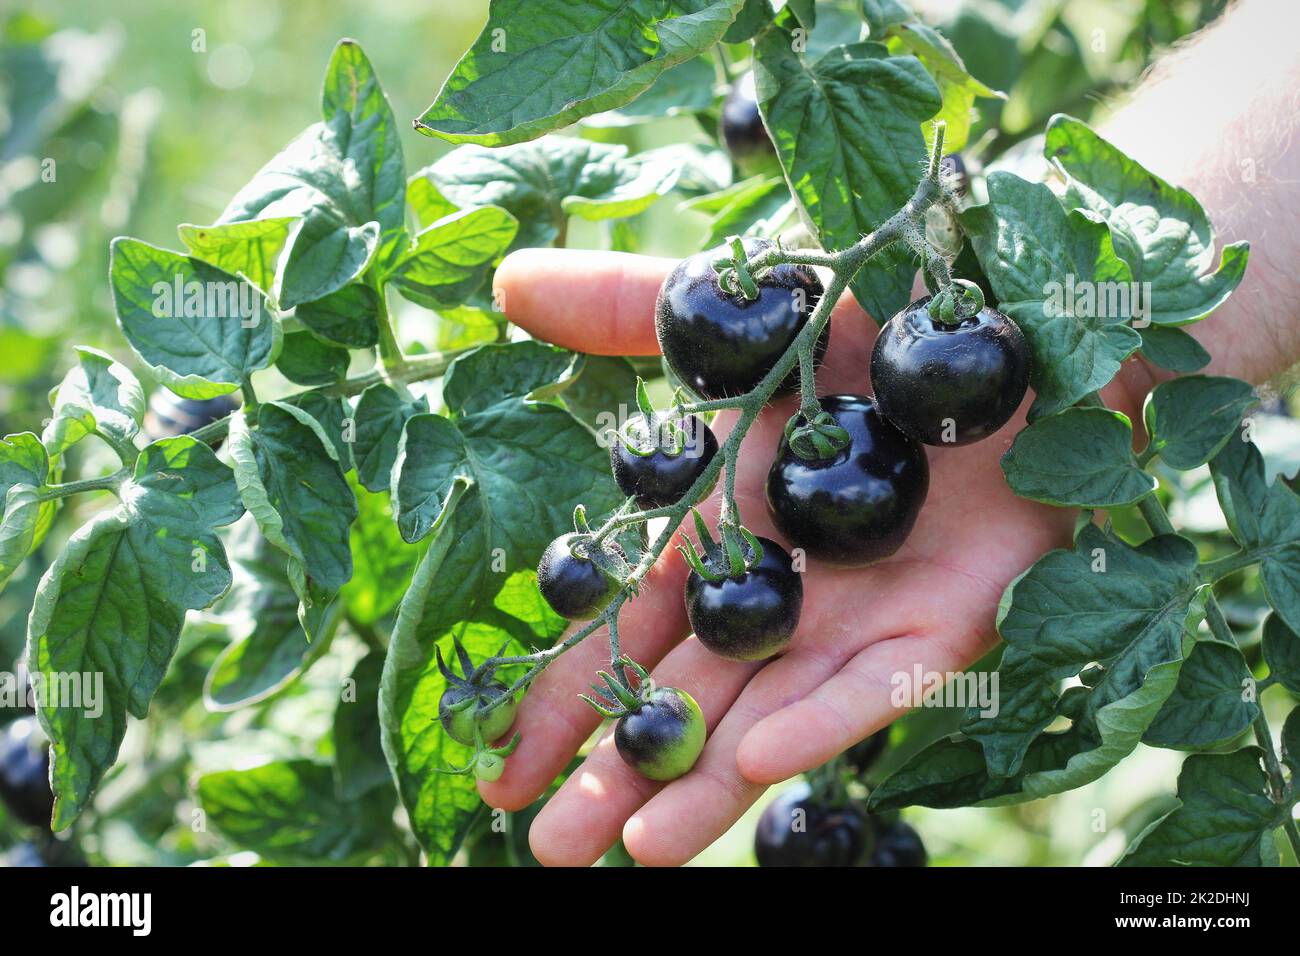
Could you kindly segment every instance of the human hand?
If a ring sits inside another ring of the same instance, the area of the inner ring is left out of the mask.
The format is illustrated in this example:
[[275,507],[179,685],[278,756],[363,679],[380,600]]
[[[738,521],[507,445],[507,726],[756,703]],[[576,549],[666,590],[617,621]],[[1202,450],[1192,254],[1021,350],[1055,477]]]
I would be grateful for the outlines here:
[[[683,687],[698,701],[710,728],[709,741],[692,772],[665,785],[646,780],[622,762],[608,732],[536,818],[529,834],[537,858],[549,865],[590,865],[622,836],[630,855],[647,866],[684,864],[724,833],[770,785],[821,764],[900,716],[891,701],[892,680],[915,669],[948,675],[974,662],[996,643],[995,611],[1005,586],[1049,548],[1069,545],[1073,513],[1019,499],[1008,490],[998,462],[1024,421],[1023,408],[999,433],[982,442],[957,448],[926,448],[931,474],[929,495],[910,538],[896,554],[866,569],[840,569],[809,561],[804,579],[804,603],[797,633],[784,656],[764,663],[738,663],[715,657],[689,635],[682,594],[687,568],[670,548],[621,615],[622,650],[650,669],[657,684]],[[631,355],[658,353],[653,318],[656,291],[675,261],[616,253],[531,248],[508,256],[495,275],[509,319],[543,340],[588,353]],[[478,784],[486,803],[507,810],[520,809],[539,797],[595,730],[601,718],[578,697],[609,660],[607,633],[603,628],[560,658],[537,678],[519,708],[518,722],[529,729],[498,782]],[[778,540],[765,504],[764,483],[786,420],[797,410],[797,397],[788,397],[766,409],[742,442],[735,497],[746,527]],[[818,376],[819,394],[870,393],[869,367],[876,326],[847,295],[834,309],[829,352]],[[1130,413],[1150,382],[1136,366],[1120,377],[1107,398]],[[736,414],[724,412],[712,426],[722,441]],[[700,509],[716,519],[719,494]]]

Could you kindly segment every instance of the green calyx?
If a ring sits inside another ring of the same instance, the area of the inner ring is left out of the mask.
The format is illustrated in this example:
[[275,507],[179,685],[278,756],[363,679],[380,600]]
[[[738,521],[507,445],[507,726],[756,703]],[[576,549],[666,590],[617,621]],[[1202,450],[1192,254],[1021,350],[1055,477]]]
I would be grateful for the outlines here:
[[789,419],[784,428],[784,435],[792,451],[804,461],[830,460],[851,443],[848,431],[838,425],[832,416],[824,411],[818,411],[810,415],[803,409]]
[[670,457],[677,457],[687,448],[690,438],[682,428],[677,415],[662,415],[653,407],[644,380],[637,378],[636,401],[641,415],[629,418],[616,434],[617,440],[629,453],[642,458],[661,452]]
[[677,548],[693,571],[709,581],[716,582],[731,577],[739,577],[762,561],[764,550],[757,538],[745,527],[726,520],[720,521],[718,530],[721,541],[715,541],[699,511],[693,508],[692,514],[703,555],[696,551],[695,545],[683,534],[683,544]]
[[[593,695],[578,695],[598,713],[608,719],[618,719],[637,710],[647,701],[654,690],[654,683],[646,669],[624,654],[613,665],[619,676],[600,670],[597,675],[605,682],[605,687],[592,682]],[[635,690],[630,687],[626,673],[630,669],[638,679],[638,685]]]
[[985,308],[985,298],[983,292],[976,283],[963,279],[953,279],[950,285],[940,290],[927,305],[930,315],[944,325],[956,325],[978,315]]
[[712,265],[718,277],[719,287],[727,294],[753,301],[758,297],[758,281],[762,278],[761,274],[752,274],[748,265],[748,256],[744,248],[743,239],[739,236],[731,236],[726,240],[732,255],[717,258]]

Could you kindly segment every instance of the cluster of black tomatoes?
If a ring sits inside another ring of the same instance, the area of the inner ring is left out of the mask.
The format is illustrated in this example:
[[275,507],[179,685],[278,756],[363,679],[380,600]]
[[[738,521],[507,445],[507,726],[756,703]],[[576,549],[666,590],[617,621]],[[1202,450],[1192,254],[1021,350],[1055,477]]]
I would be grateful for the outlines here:
[[[982,307],[971,317],[940,316],[928,296],[910,304],[885,324],[876,342],[869,371],[876,393],[825,395],[812,422],[796,415],[779,445],[765,484],[771,520],[787,542],[809,558],[840,567],[863,567],[893,555],[910,534],[927,495],[930,473],[923,445],[965,445],[991,435],[1010,419],[1027,393],[1029,358],[1027,343],[1014,321],[992,308]],[[747,296],[725,287],[714,264],[730,252],[725,246],[684,259],[665,280],[656,302],[656,332],[669,369],[682,384],[706,400],[743,396],[762,383],[804,328],[824,291],[812,267],[782,263],[756,277],[756,294]],[[749,534],[716,543],[698,521],[702,556],[684,549],[691,567],[683,594],[689,622],[699,642],[722,658],[745,661],[764,660],[786,649],[798,624],[804,589],[790,552],[778,542]],[[676,505],[707,469],[720,445],[707,424],[695,415],[649,416],[643,411],[628,422],[611,448],[612,471],[619,488],[646,510]],[[538,566],[539,589],[555,612],[574,621],[598,617],[621,587],[622,550],[614,542],[596,544],[590,535],[569,534],[553,541]],[[679,688],[656,688],[653,697],[610,706],[622,718],[616,736],[620,752],[633,767],[644,768],[645,757],[698,741],[699,707]],[[771,246],[766,239],[746,239],[743,250],[751,259]],[[797,369],[776,388],[775,395],[790,394],[799,385]],[[829,323],[812,351],[819,364],[829,339]]]
[[[926,865],[928,857],[920,836],[915,829],[901,819],[870,814],[858,802],[841,793],[836,797],[815,795],[813,787],[802,782],[785,790],[764,810],[755,831],[755,854],[760,867],[920,867]],[[864,776],[886,747],[888,734],[886,730],[873,735],[849,750],[843,758],[855,776]]]

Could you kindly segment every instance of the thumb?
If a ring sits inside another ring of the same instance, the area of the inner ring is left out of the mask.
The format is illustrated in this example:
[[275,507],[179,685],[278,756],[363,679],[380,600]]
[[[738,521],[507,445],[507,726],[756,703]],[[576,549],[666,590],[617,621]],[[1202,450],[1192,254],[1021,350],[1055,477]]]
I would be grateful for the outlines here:
[[652,355],[660,353],[654,330],[654,303],[662,281],[676,264],[675,260],[616,252],[539,248],[518,249],[503,260],[495,275],[494,296],[508,319],[536,337],[571,350],[603,355]]

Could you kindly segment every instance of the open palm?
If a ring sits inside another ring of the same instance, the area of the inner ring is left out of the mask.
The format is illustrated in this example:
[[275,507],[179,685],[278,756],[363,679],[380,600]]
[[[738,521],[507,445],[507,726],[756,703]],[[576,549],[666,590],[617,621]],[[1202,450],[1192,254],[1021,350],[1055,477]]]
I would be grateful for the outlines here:
[[[1007,489],[998,460],[1024,422],[1023,409],[1004,429],[984,442],[959,448],[927,448],[931,472],[930,493],[910,538],[893,557],[865,569],[840,569],[809,562],[804,578],[804,603],[798,630],[785,655],[763,664],[738,663],[715,657],[690,636],[681,593],[687,568],[670,548],[621,615],[623,650],[651,670],[657,684],[682,687],[697,699],[709,724],[710,739],[692,772],[666,785],[644,779],[622,762],[608,733],[536,818],[529,836],[537,859],[552,865],[591,865],[622,835],[630,855],[646,865],[676,865],[688,861],[728,829],[770,784],[817,766],[895,719],[890,683],[896,673],[957,671],[994,646],[996,606],[1005,586],[1046,550],[1068,544],[1073,514],[1018,499]],[[654,354],[653,304],[659,285],[674,261],[625,254],[529,249],[506,259],[496,275],[507,317],[539,338],[579,351],[606,354]],[[562,657],[538,678],[518,710],[523,739],[500,781],[479,784],[487,803],[512,811],[533,802],[567,765],[601,720],[579,697],[600,668],[609,668],[609,646],[603,629]],[[777,540],[764,500],[764,483],[785,423],[798,401],[787,397],[764,412],[742,442],[735,494],[746,527]],[[835,308],[830,350],[818,377],[819,393],[870,393],[869,362],[876,326],[847,296]],[[726,412],[712,426],[722,440],[736,415]],[[717,496],[701,510],[716,518]]]

